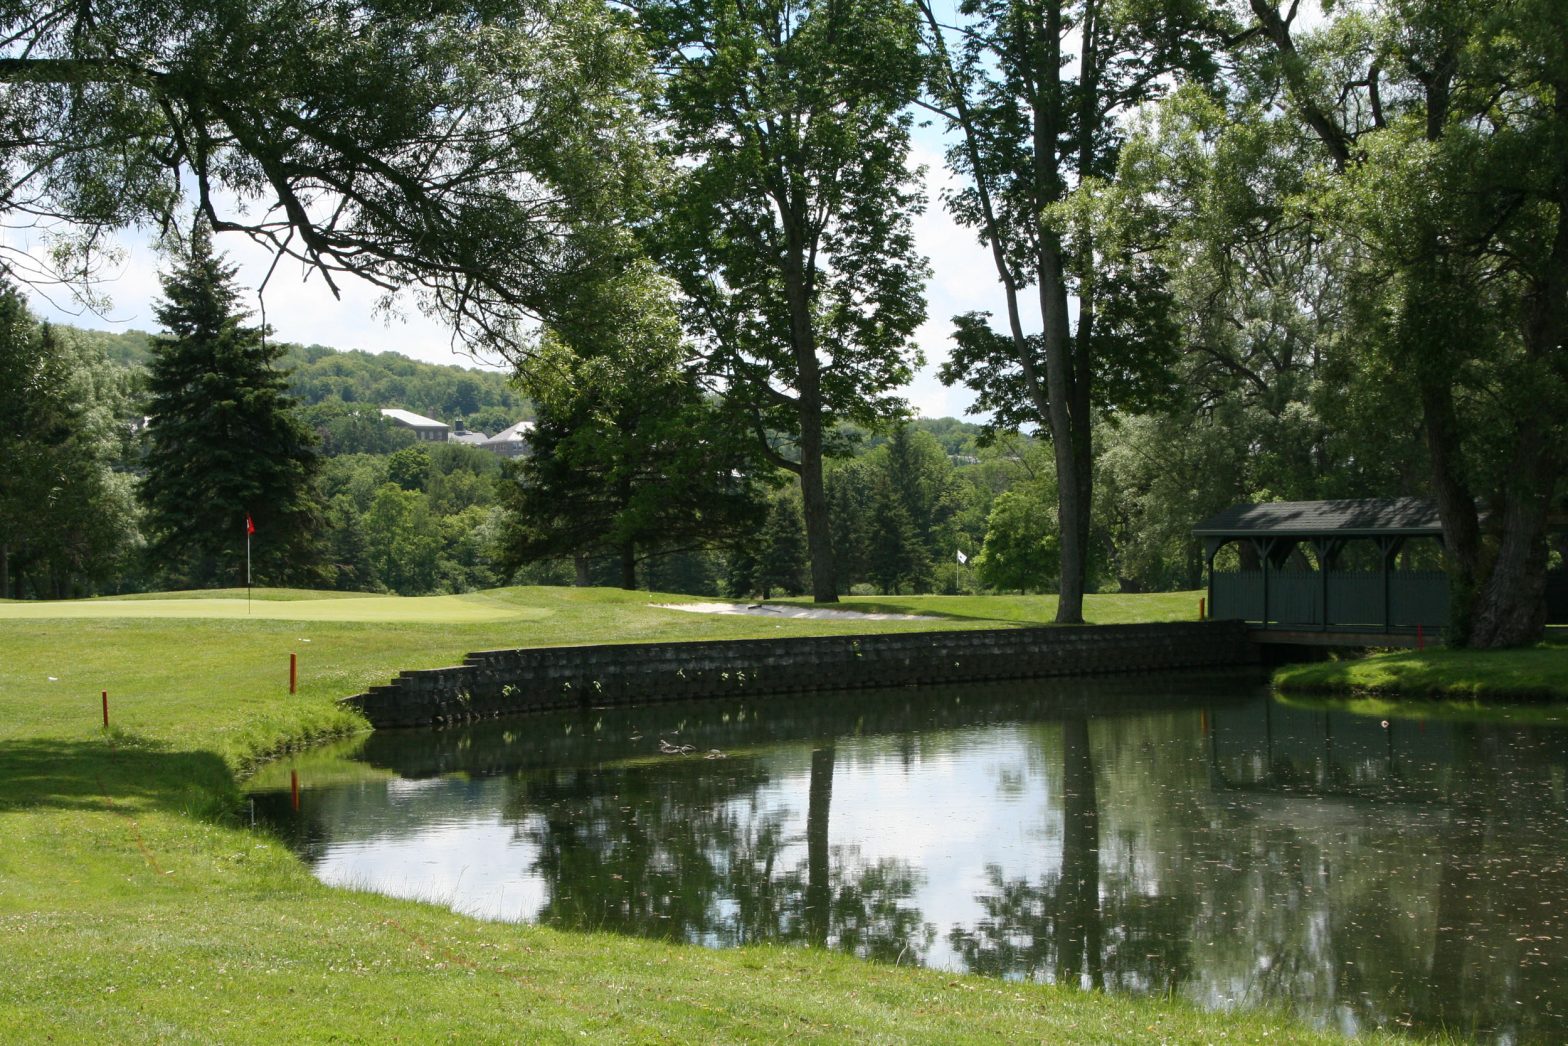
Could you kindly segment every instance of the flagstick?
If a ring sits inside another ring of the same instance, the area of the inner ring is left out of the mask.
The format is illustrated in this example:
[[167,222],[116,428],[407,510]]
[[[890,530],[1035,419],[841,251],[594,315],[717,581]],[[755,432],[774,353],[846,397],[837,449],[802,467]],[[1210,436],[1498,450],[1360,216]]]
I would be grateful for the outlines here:
[[249,521],[249,516],[247,514],[246,559],[247,601],[247,614],[251,615],[251,529]]

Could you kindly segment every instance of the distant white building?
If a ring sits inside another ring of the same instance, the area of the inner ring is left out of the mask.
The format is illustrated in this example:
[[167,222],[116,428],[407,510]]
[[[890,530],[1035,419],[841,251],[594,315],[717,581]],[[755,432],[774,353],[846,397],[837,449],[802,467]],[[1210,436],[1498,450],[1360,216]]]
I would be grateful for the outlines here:
[[531,450],[530,436],[535,424],[530,421],[521,421],[479,444],[484,448],[507,458],[513,458],[527,455]]
[[461,443],[466,445],[478,447],[483,445],[487,440],[486,434],[480,431],[467,430],[463,422],[459,420],[454,423],[453,429],[449,437],[449,442]]
[[397,408],[381,408],[380,413],[401,427],[412,430],[420,441],[445,442],[449,439],[451,431],[449,426],[442,422]]

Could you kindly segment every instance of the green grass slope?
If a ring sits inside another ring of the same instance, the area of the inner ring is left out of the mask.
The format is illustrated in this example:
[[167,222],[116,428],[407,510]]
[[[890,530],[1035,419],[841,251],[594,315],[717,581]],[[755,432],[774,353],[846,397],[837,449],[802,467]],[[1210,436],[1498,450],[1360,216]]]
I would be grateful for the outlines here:
[[1530,648],[1494,651],[1436,648],[1421,651],[1403,650],[1356,659],[1284,666],[1273,677],[1277,687],[1287,693],[1343,693],[1414,699],[1478,702],[1519,701],[1568,701],[1568,646],[1560,642],[1546,642]]
[[[722,952],[615,937],[477,922],[437,907],[322,887],[282,843],[240,826],[238,777],[267,753],[364,726],[335,700],[406,668],[451,663],[468,650],[501,646],[902,630],[932,622],[824,622],[696,615],[650,607],[647,593],[516,589],[429,600],[256,599],[251,614],[236,614],[229,596],[0,606],[0,1042],[316,1042],[320,1041],[601,1042],[1233,1042],[1330,1040],[1274,1016],[1205,1014],[1191,1007],[867,964],[814,950],[753,948]],[[999,605],[996,619],[972,603],[941,628],[1023,623]],[[286,694],[289,653],[300,658],[301,692]],[[111,730],[101,729],[99,691],[110,691]],[[289,617],[255,613],[262,603],[295,609]],[[202,613],[177,617],[166,608],[177,601]]]

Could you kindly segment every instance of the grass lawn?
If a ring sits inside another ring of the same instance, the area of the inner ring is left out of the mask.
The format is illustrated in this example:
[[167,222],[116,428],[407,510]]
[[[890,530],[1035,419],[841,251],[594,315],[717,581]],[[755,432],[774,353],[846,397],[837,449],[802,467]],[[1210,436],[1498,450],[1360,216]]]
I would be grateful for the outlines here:
[[1434,648],[1422,651],[1402,650],[1355,659],[1286,666],[1275,672],[1274,683],[1285,693],[1345,693],[1470,703],[1507,701],[1568,702],[1568,643],[1557,637],[1530,648],[1496,651]]
[[[452,663],[467,651],[504,646],[817,634],[1025,623],[1035,608],[1048,619],[1048,601],[999,600],[992,618],[981,600],[920,600],[920,607],[947,615],[941,622],[822,622],[686,614],[647,606],[666,597],[596,590],[510,589],[459,597],[332,599],[258,593],[248,615],[233,593],[55,604],[6,603],[0,612],[0,1041],[628,1041],[1233,1042],[1328,1040],[1274,1016],[1205,1014],[1186,1006],[873,965],[813,950],[758,948],[725,951],[475,921],[432,906],[322,887],[283,844],[240,827],[238,779],[260,759],[292,745],[364,727],[334,701],[404,669]],[[1090,605],[1090,617],[1127,621],[1141,604],[1125,600]],[[1147,596],[1147,618],[1158,620],[1181,601]],[[286,694],[290,652],[300,657],[300,694]],[[101,690],[109,690],[112,728],[100,727]]]

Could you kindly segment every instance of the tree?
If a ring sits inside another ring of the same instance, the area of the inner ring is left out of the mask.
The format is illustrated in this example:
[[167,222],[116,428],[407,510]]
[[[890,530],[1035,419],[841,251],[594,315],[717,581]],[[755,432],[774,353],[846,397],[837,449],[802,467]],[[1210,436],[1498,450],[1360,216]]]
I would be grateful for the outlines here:
[[872,509],[868,572],[872,581],[886,594],[898,594],[906,588],[916,593],[928,591],[933,581],[931,560],[926,546],[905,504],[905,499],[890,479],[884,477],[878,486]]
[[878,536],[872,526],[873,507],[879,487],[879,470],[874,462],[864,455],[853,459],[834,461],[826,476],[826,490],[832,524],[832,539],[839,590],[849,592],[854,584],[864,582],[870,575],[870,561]]
[[1545,523],[1568,464],[1568,174],[1568,9],[1552,0],[1463,4],[1403,0],[1375,5],[1371,15],[1339,13],[1324,31],[1298,39],[1293,13],[1267,0],[1249,0],[1255,23],[1245,39],[1251,86],[1261,98],[1273,94],[1288,117],[1319,144],[1323,189],[1306,201],[1325,233],[1340,237],[1352,249],[1345,277],[1354,299],[1347,318],[1365,361],[1411,384],[1417,401],[1453,585],[1456,640],[1484,648],[1538,640],[1544,624]]
[[1373,497],[1427,493],[1426,462],[1419,438],[1419,407],[1408,380],[1348,348],[1351,254],[1344,239],[1325,235],[1303,206],[1320,152],[1289,120],[1263,119],[1261,106],[1237,89],[1230,98],[1189,84],[1136,119],[1119,157],[1118,180],[1127,192],[1156,203],[1164,236],[1154,252],[1170,275],[1169,292],[1181,328],[1180,355],[1171,367],[1176,389],[1168,407],[1138,416],[1114,415],[1096,429],[1095,549],[1103,548],[1122,591],[1197,587],[1205,560],[1191,525],[1238,501]]
[[207,231],[199,225],[170,273],[162,277],[164,297],[155,313],[169,335],[157,338],[148,377],[148,444],[142,493],[152,561],[178,582],[198,587],[245,581],[244,544],[247,516],[254,522],[253,575],[264,585],[316,580],[322,510],[313,484],[320,465],[314,435],[295,414],[284,374],[273,367],[281,349],[265,342],[266,329],[247,325],[233,281],[235,268],[213,253]]
[[961,506],[962,491],[955,477],[952,465],[935,437],[910,425],[904,425],[895,430],[884,447],[883,466],[891,489],[896,491],[926,558],[932,561],[950,560],[957,544],[955,518]]
[[189,196],[214,230],[240,232],[319,271],[334,288],[339,274],[352,273],[387,289],[417,288],[425,303],[472,339],[513,343],[518,317],[543,313],[570,298],[580,273],[615,260],[613,218],[645,165],[633,116],[644,67],[620,18],[594,0],[551,0],[506,4],[377,0],[346,6],[275,0],[216,6],[192,0],[46,0],[0,9],[0,125],[6,126],[0,217],[16,226],[43,225],[61,233],[46,269],[20,250],[5,247],[0,269],[40,280],[61,278],[88,295],[106,232],[132,226],[174,227]]
[[976,562],[976,573],[982,584],[995,589],[1024,591],[1044,589],[1055,577],[1060,567],[1059,551],[1051,535],[1051,523],[1045,502],[1037,495],[1022,488],[1003,493],[995,500],[988,522],[983,548]]
[[402,448],[389,455],[386,460],[387,479],[405,490],[414,490],[425,491],[431,472],[431,457],[426,447],[416,443]]
[[135,504],[129,478],[113,468],[124,457],[127,424],[125,375],[110,368],[101,352],[67,333],[36,322],[15,288],[0,281],[0,463],[0,599],[27,594],[57,598],[89,592],[122,571],[135,541]]
[[546,333],[536,359],[519,377],[539,410],[529,456],[516,462],[502,490],[509,517],[504,560],[508,572],[540,557],[610,555],[618,559],[620,586],[635,589],[638,560],[651,556],[715,547],[758,527],[762,512],[759,477],[768,474],[735,407],[707,396],[689,366],[669,283],[643,265],[619,281],[618,304],[589,327],[582,323],[570,343],[557,333]]
[[[1117,192],[1113,177],[1128,115],[1182,74],[1211,75],[1218,18],[1209,5],[1192,0],[1162,4],[1109,4],[1099,0],[975,0],[960,7],[967,17],[956,51],[929,0],[917,0],[925,20],[927,46],[933,57],[930,104],[956,134],[948,165],[968,183],[947,199],[951,212],[989,247],[1004,292],[1007,330],[994,332],[985,313],[957,317],[954,354],[943,370],[944,382],[963,381],[980,393],[977,409],[995,412],[998,426],[1037,425],[1049,435],[1055,452],[1061,564],[1057,622],[1080,622],[1088,568],[1093,479],[1092,426],[1099,411],[1138,407],[1157,401],[1175,343],[1163,273],[1147,251],[1157,237],[1134,200]],[[1030,333],[1023,296],[1031,283],[1036,290],[1038,334]],[[1069,299],[1077,299],[1076,325],[1069,321]]]
[[805,537],[805,527],[798,494],[787,490],[781,492],[772,499],[765,524],[758,535],[753,583],[764,599],[770,598],[776,588],[788,595],[798,595],[807,589],[807,570],[808,552]]
[[412,431],[398,426],[369,406],[353,407],[340,401],[326,401],[301,409],[301,417],[315,432],[325,457],[360,453],[389,454],[410,444],[417,438]]
[[[724,393],[751,415],[758,442],[776,465],[798,476],[810,555],[812,595],[819,602],[837,601],[830,522],[823,477],[824,435],[835,418],[877,425],[903,411],[890,392],[907,381],[919,357],[910,338],[924,316],[923,284],[928,270],[914,248],[910,217],[923,205],[908,159],[910,113],[920,79],[916,22],[904,0],[806,0],[802,4],[727,8],[680,0],[660,0],[637,7],[666,83],[659,117],[667,126],[677,174],[654,247],[686,295],[686,319]],[[771,442],[780,433],[789,444],[782,449]]]
[[389,481],[377,491],[361,525],[366,553],[376,581],[400,595],[416,595],[432,592],[437,588],[441,538],[438,522],[431,514],[427,496],[419,490],[407,490]]

